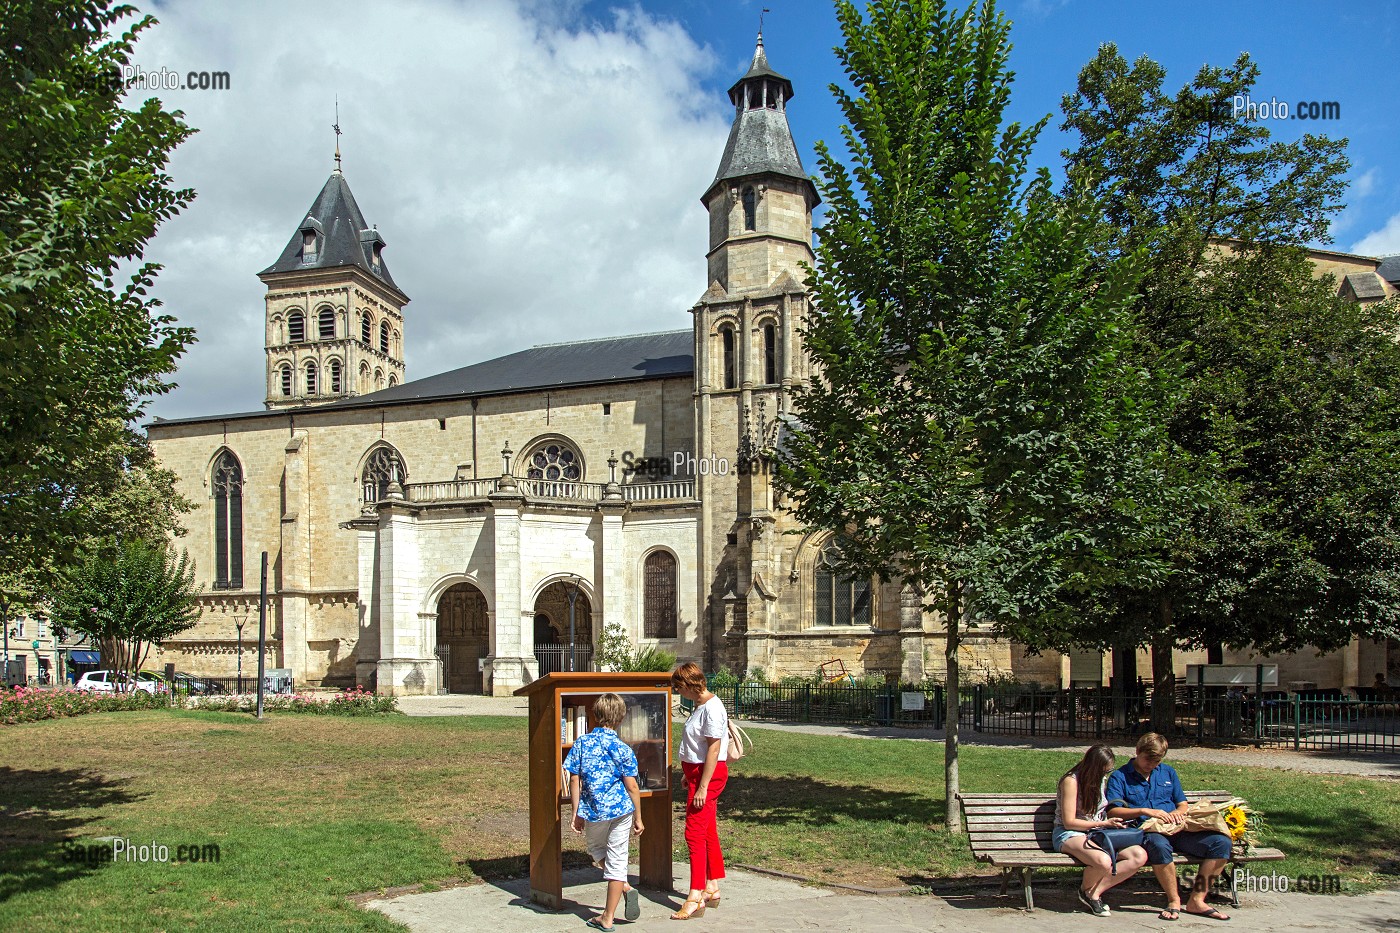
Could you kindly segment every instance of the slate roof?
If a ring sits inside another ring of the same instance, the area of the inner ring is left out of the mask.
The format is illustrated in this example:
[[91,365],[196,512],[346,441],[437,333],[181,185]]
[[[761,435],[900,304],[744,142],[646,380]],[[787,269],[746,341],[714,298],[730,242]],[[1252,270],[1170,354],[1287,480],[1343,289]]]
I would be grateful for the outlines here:
[[693,371],[693,331],[686,330],[544,345],[333,403],[296,408],[162,420],[152,425],[167,425],[321,412],[453,398],[508,394],[518,392],[692,375]]
[[788,124],[786,111],[757,105],[745,108],[743,90],[746,84],[774,79],[784,84],[784,100],[790,100],[793,95],[791,82],[769,67],[760,37],[750,69],[730,90],[730,96],[736,107],[736,113],[717,173],[705,196],[720,182],[766,173],[782,175],[806,181],[813,203],[819,203],[819,199],[802,164]]
[[1362,272],[1345,275],[1345,281],[1351,292],[1357,299],[1366,300],[1384,298],[1386,294],[1386,290],[1377,273],[1373,272]]
[[1376,271],[1379,276],[1400,288],[1400,253],[1383,258],[1382,262]]
[[[370,227],[358,206],[343,174],[339,169],[333,171],[276,262],[259,275],[312,269],[333,268],[353,265],[402,294],[392,277],[382,254],[377,270],[373,263],[374,244],[379,243],[381,251],[386,243],[378,231]],[[306,261],[303,251],[303,230],[314,229],[318,232],[319,248],[310,262]]]

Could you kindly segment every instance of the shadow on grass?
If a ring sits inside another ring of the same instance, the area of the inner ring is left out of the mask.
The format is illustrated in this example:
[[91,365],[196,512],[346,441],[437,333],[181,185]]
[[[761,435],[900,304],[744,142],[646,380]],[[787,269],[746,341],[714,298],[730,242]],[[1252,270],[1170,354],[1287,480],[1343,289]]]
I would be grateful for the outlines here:
[[942,820],[945,808],[941,798],[922,794],[827,782],[804,776],[773,777],[746,774],[724,787],[721,804],[722,819],[762,826],[781,824],[803,826],[825,826],[840,816],[859,821],[933,824]]
[[105,807],[135,802],[147,795],[128,792],[125,781],[111,780],[92,772],[70,769],[24,770],[0,766],[0,786],[5,789],[0,805],[0,903],[20,893],[58,886],[101,868],[101,864],[75,857],[75,849],[62,844],[95,818],[96,812]]

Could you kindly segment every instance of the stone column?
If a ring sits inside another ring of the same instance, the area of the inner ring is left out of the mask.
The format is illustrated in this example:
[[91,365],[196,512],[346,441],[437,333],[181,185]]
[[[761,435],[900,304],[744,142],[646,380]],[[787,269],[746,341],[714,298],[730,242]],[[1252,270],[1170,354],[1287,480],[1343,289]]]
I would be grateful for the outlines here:
[[592,635],[592,643],[597,646],[601,632],[611,625],[622,626],[634,643],[643,637],[644,625],[642,619],[636,619],[631,627],[627,624],[626,597],[626,563],[623,551],[623,517],[628,507],[616,483],[609,483],[603,499],[597,507],[601,515],[600,558],[600,572],[595,590],[597,629]]
[[[304,684],[310,676],[319,680],[325,671],[307,671],[307,631],[311,583],[309,441],[308,432],[298,429],[284,447],[284,475],[285,511],[281,517],[280,576],[276,583],[277,597],[272,606],[276,618],[281,618],[278,632],[280,652],[270,652],[269,665],[289,668],[296,683]],[[270,663],[277,657],[279,664]]]
[[422,642],[419,609],[421,598],[417,510],[403,499],[401,487],[395,482],[390,484],[388,496],[378,507],[379,525],[378,603],[380,657],[377,664],[377,693],[393,695],[435,694],[441,678],[440,659],[428,654],[426,645]]
[[372,690],[376,689],[377,665],[380,655],[380,628],[378,610],[378,582],[376,574],[376,560],[378,548],[378,519],[370,512],[340,526],[356,532],[358,549],[358,583],[357,600],[358,640],[352,648],[356,657],[355,683],[361,689]]
[[533,640],[532,629],[528,640],[525,636],[521,543],[521,515],[525,501],[512,476],[502,475],[498,491],[489,495],[494,538],[494,622],[491,654],[485,659],[484,670],[489,683],[488,692],[495,696],[508,696],[538,676],[538,664],[531,651],[526,651],[527,643]]

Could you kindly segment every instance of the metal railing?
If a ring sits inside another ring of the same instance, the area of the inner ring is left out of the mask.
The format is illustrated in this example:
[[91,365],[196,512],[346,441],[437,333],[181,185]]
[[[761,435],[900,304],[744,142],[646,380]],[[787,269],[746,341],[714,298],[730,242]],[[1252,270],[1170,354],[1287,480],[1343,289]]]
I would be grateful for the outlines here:
[[[1262,695],[1220,696],[1193,687],[1178,688],[1171,735],[1203,741],[1243,742],[1307,750],[1400,752],[1400,699],[1356,699],[1340,691],[1266,692]],[[1151,728],[1150,693],[1136,685],[1123,691],[1105,687],[1062,689],[1026,685],[971,685],[960,690],[959,723],[962,728],[989,734],[1059,738],[1075,742],[1107,739],[1130,741]],[[942,728],[944,724],[944,690],[938,685],[877,687],[845,684],[773,684],[750,682],[711,686],[737,719],[852,725],[914,725]]]
[[[550,673],[569,671],[571,660],[571,645],[535,645],[534,653],[539,666],[539,675],[543,676]],[[578,644],[572,647],[572,655],[575,671],[593,671],[593,644]]]
[[[257,692],[258,680],[255,672],[238,677],[207,677],[195,675],[177,678],[174,687],[174,694],[182,696],[214,696],[234,694],[249,694]],[[295,692],[294,678],[266,675],[264,689],[267,694],[290,694]]]

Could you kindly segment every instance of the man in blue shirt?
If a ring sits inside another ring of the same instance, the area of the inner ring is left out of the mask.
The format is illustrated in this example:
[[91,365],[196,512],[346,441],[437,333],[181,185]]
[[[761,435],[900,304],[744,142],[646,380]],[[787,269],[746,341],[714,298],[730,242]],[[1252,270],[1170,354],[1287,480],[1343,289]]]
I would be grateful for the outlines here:
[[[1165,920],[1176,920],[1182,912],[1219,920],[1229,920],[1228,916],[1206,904],[1206,896],[1231,855],[1231,839],[1224,833],[1180,831],[1171,835],[1152,832],[1146,833],[1144,845],[1148,853],[1148,862],[1167,896],[1167,907],[1159,916]],[[1138,740],[1135,755],[1129,762],[1109,775],[1105,791],[1108,818],[1119,818],[1137,823],[1152,817],[1173,824],[1184,822],[1188,806],[1183,786],[1174,768],[1162,763],[1168,747],[1166,739],[1155,733],[1147,733]],[[1199,873],[1183,909],[1173,857],[1175,852],[1202,859]]]
[[627,873],[630,835],[641,835],[644,829],[640,811],[640,792],[637,784],[638,764],[633,750],[620,740],[615,730],[628,714],[625,701],[615,693],[604,693],[594,701],[590,718],[597,726],[573,743],[563,763],[563,768],[570,776],[570,792],[574,813],[571,825],[573,832],[585,835],[585,843],[597,866],[603,869],[608,886],[603,914],[585,921],[588,927],[611,933],[618,903],[623,901],[625,920],[635,922],[640,915],[639,894],[629,883]]

